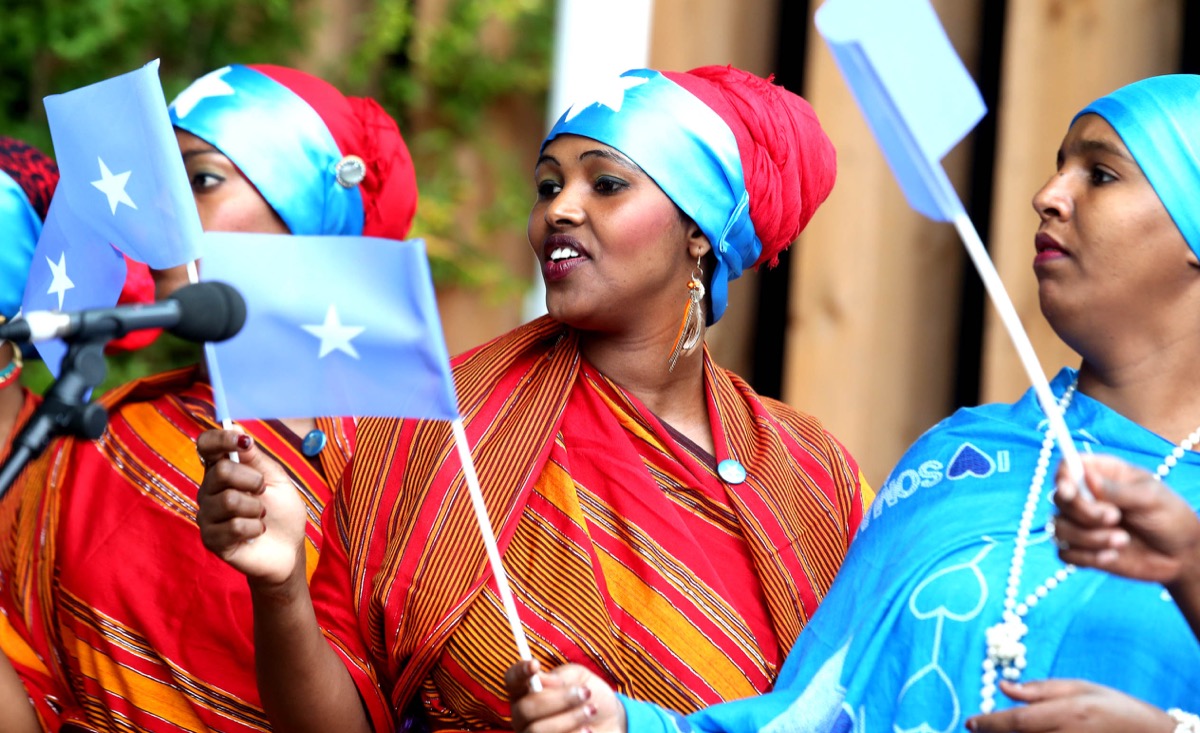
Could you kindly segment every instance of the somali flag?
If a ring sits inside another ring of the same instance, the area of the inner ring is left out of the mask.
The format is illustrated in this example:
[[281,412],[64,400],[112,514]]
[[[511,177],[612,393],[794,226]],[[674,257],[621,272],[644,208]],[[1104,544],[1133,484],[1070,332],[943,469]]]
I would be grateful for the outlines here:
[[450,420],[458,417],[457,400],[423,240],[396,241],[370,237],[205,233],[200,279],[223,281],[236,287],[246,300],[247,318],[243,330],[230,340],[210,345],[219,366],[220,384],[213,380],[217,395],[219,419],[281,418],[338,415],[427,418]]

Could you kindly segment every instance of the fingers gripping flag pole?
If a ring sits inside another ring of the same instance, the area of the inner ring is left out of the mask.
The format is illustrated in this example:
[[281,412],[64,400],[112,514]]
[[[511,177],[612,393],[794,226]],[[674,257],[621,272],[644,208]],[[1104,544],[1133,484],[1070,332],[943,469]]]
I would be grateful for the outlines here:
[[209,232],[203,235],[202,279],[226,282],[239,290],[246,302],[247,316],[242,332],[227,341],[208,345],[210,365],[220,361],[221,371],[210,374],[219,420],[347,415],[449,420],[489,564],[521,659],[532,659],[483,498],[458,405],[424,244],[421,240],[396,241],[367,237],[307,236]]
[[987,111],[978,90],[949,41],[928,0],[827,0],[815,13],[815,23],[868,122],[908,202],[918,212],[934,220],[953,223],[1007,331],[1038,398],[1075,483],[1086,493],[1080,457],[1026,332],[979,235],[941,165],[941,160],[978,122]]

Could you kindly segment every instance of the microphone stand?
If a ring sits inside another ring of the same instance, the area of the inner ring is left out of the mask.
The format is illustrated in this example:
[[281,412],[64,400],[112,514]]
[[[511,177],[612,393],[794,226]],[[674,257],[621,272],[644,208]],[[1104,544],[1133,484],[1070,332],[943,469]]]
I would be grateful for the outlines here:
[[0,499],[5,495],[13,482],[29,462],[40,456],[53,438],[63,435],[73,435],[92,440],[98,439],[104,432],[107,424],[107,411],[102,405],[88,401],[91,391],[102,382],[106,374],[104,348],[112,334],[87,337],[70,342],[62,362],[60,375],[47,390],[41,403],[13,441],[11,453],[0,469]]

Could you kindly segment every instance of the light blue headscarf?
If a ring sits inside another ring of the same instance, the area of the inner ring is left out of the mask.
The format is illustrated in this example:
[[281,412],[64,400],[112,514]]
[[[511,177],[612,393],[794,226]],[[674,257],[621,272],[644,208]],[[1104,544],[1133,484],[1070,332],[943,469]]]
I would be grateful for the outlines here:
[[295,235],[362,235],[364,224],[364,206],[358,186],[339,183],[339,167],[344,159],[333,136],[317,111],[295,92],[260,69],[235,64],[216,70],[196,80],[169,105],[171,124],[213,145],[234,163]]
[[42,220],[33,207],[21,186],[4,171],[0,169],[0,244],[0,300],[0,315],[10,319],[17,311],[21,304],[34,250],[42,229]]
[[1125,86],[1089,104],[1075,118],[1090,113],[1102,117],[1114,128],[1144,173],[1192,250],[1200,257],[1200,207],[1196,204],[1200,191],[1200,75],[1176,74],[1147,78]]

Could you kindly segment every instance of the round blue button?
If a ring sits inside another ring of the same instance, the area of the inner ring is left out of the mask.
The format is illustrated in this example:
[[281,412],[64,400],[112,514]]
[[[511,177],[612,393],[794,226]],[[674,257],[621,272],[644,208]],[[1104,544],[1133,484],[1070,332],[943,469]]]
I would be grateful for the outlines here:
[[327,438],[323,431],[318,429],[314,429],[307,434],[303,440],[301,448],[304,455],[310,457],[315,457],[323,450],[327,442]]
[[747,473],[744,467],[737,461],[733,459],[725,459],[718,464],[717,471],[720,477],[729,484],[739,484],[745,481]]

